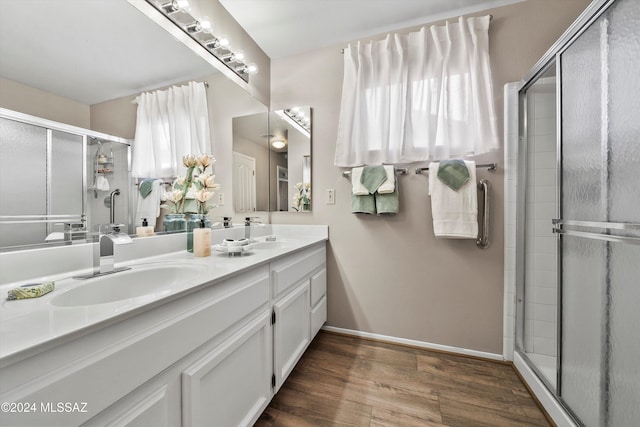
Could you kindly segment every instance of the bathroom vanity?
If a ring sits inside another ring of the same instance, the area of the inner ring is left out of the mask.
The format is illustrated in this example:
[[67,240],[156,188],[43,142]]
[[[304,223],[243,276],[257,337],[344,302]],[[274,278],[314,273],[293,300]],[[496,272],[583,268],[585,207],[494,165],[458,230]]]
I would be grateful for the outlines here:
[[[326,319],[326,227],[316,227],[310,235],[285,226],[275,241],[260,241],[250,255],[233,257],[218,253],[211,257],[199,258],[182,251],[123,262],[132,270],[113,274],[104,282],[57,280],[56,291],[35,300],[5,301],[0,305],[0,402],[8,402],[0,415],[1,425],[151,425],[155,426],[252,425],[283,383]],[[213,242],[227,236],[213,231]],[[151,245],[147,239],[136,239],[136,243]],[[112,286],[113,292],[102,292],[102,286]],[[153,286],[160,281],[166,281],[168,286]]]

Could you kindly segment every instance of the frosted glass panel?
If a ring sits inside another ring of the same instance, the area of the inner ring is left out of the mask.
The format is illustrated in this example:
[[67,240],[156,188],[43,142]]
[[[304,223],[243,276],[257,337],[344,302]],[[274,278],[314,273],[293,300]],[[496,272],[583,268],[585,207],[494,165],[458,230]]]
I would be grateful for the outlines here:
[[562,118],[563,192],[566,196],[563,200],[563,217],[580,220],[604,221],[606,213],[606,159],[603,159],[602,152],[607,143],[601,135],[601,129],[603,125],[603,83],[601,73],[601,62],[600,31],[601,23],[596,21],[561,57],[562,71]]
[[62,132],[52,131],[51,198],[51,214],[69,214],[82,215],[83,164],[83,150],[82,137]]
[[[47,168],[46,145],[46,129],[39,127],[6,119],[0,117],[0,193],[2,197],[0,205],[0,215],[23,215],[46,214],[46,174]],[[34,243],[39,243],[43,241],[46,231],[45,224],[0,224],[0,247]],[[17,186],[17,180],[23,181]]]
[[561,396],[586,426],[600,426],[600,418],[603,413],[601,391],[602,389],[603,339],[605,320],[606,242],[573,237],[563,236],[562,257],[563,274],[562,345]]
[[616,2],[608,13],[609,23],[608,32],[609,64],[608,68],[609,76],[609,112],[610,168],[609,184],[610,200],[610,222],[640,222],[640,192],[639,188],[640,158],[640,81],[639,75],[640,65],[640,2],[628,0]]
[[612,251],[610,264],[611,270],[610,276],[611,284],[611,304],[610,321],[611,327],[610,346],[610,382],[609,391],[610,395],[609,426],[628,426],[637,425],[640,418],[640,369],[638,365],[640,358],[640,338],[638,334],[638,304],[640,300],[640,287],[638,281],[640,274],[640,247],[622,244],[612,244]]

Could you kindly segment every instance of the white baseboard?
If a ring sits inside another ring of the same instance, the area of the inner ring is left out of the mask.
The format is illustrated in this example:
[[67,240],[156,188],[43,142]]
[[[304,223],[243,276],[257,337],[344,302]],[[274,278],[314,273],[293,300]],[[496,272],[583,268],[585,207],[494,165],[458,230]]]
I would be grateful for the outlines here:
[[389,336],[354,330],[334,327],[332,326],[324,326],[320,329],[341,334],[365,338],[369,338],[381,341],[405,345],[432,350],[435,350],[488,359],[500,361],[504,361],[503,355],[499,354],[485,352],[450,346],[414,340]]

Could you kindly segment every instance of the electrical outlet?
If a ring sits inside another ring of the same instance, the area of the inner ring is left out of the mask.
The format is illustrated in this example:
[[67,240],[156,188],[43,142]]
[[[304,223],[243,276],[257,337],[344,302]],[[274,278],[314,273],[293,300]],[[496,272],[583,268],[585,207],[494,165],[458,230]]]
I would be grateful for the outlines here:
[[220,192],[218,194],[218,200],[217,204],[220,206],[223,206],[224,204],[224,193]]
[[335,189],[327,189],[326,192],[325,200],[326,204],[331,204],[331,205],[335,204]]

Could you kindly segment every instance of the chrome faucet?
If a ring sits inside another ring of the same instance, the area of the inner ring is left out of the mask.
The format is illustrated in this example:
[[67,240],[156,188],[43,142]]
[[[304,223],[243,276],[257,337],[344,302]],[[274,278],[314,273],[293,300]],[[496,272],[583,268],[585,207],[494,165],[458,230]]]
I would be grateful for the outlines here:
[[261,223],[258,221],[253,221],[258,218],[260,217],[246,217],[245,220],[245,237],[250,243],[251,239],[251,225],[252,223],[257,224]]
[[115,246],[134,243],[129,235],[120,231],[124,224],[105,224],[98,226],[98,232],[94,237],[93,260],[93,272],[89,274],[80,276],[75,276],[74,279],[87,279],[131,269],[129,267],[123,267],[115,268],[114,260]]

